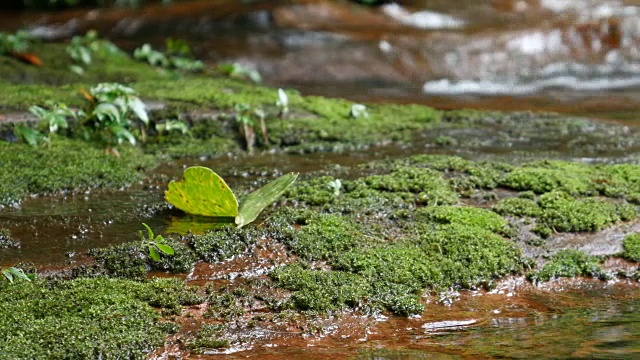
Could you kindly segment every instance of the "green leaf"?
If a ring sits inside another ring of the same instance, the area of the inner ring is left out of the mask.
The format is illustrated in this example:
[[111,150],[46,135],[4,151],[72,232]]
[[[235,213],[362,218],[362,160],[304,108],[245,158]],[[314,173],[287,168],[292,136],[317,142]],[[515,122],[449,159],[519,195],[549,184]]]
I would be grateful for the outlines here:
[[174,251],[172,247],[168,245],[159,243],[155,243],[155,246],[162,252],[168,255],[173,255],[174,253]]
[[160,256],[158,252],[154,246],[152,245],[150,245],[148,246],[149,250],[149,255],[151,259],[155,261],[159,261],[160,260]]
[[235,221],[239,228],[240,227],[252,222],[256,219],[262,210],[277,200],[277,198],[281,196],[287,188],[295,182],[298,176],[298,173],[290,173],[280,177],[248,195],[242,202],[240,206],[239,213]]
[[215,217],[236,217],[238,214],[238,203],[234,194],[222,178],[210,169],[205,167],[196,166],[185,169],[182,180],[176,181],[171,181],[165,193],[165,199],[174,206],[190,214]]
[[[151,240],[153,239],[154,234],[152,230],[146,223],[142,223],[143,226],[147,229],[148,235],[148,239]],[[142,238],[142,233],[141,236]]]
[[128,106],[145,125],[149,125],[149,120],[148,115],[145,108],[145,105],[139,98],[135,97],[129,97],[127,101]]
[[13,283],[13,276],[9,270],[11,269],[6,269],[2,271],[2,273],[5,277],[10,283]]

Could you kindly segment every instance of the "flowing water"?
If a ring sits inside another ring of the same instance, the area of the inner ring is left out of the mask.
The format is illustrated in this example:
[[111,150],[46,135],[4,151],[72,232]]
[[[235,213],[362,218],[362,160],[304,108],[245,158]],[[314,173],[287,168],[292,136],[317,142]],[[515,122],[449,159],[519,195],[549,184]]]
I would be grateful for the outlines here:
[[[630,131],[638,131],[640,102],[640,0],[589,0],[401,1],[372,9],[341,2],[308,0],[235,2],[215,1],[186,1],[167,6],[151,6],[134,11],[123,9],[64,11],[51,13],[0,13],[0,31],[26,27],[43,38],[64,38],[94,28],[129,51],[147,41],[159,48],[167,36],[189,40],[197,56],[209,62],[236,61],[258,68],[269,85],[297,88],[303,93],[342,97],[364,102],[416,102],[447,109],[468,107],[501,110],[547,110],[596,118],[630,127]],[[270,359],[299,358],[333,359],[351,357],[362,359],[584,358],[631,359],[640,357],[640,293],[635,282],[605,283],[579,279],[573,284],[559,283],[539,290],[527,285],[498,289],[491,293],[470,292],[457,295],[460,299],[448,304],[432,304],[422,318],[379,318],[362,333],[349,333],[362,326],[346,326],[315,339],[293,337],[226,356],[230,358],[253,356]],[[180,174],[185,162],[164,165],[148,180],[125,191],[76,194],[27,199],[21,208],[0,210],[0,221],[23,245],[19,249],[0,249],[0,267],[25,262],[52,267],[83,260],[80,253],[89,248],[134,240],[143,221],[159,231],[168,227],[172,218],[162,199],[163,185]],[[348,166],[372,160],[437,150],[415,145],[407,147],[384,147],[349,153],[300,155],[267,154],[254,157],[217,159],[199,164],[213,166],[233,187],[249,187],[256,179],[290,171],[309,172],[339,165]],[[481,150],[464,146],[455,153],[477,158],[536,152],[559,158],[621,161],[638,158],[638,146],[605,154],[566,148],[566,143],[545,142],[544,133],[510,145],[502,144]],[[473,129],[476,137],[490,138],[501,132],[493,127]],[[603,138],[593,137],[584,144],[597,145]]]

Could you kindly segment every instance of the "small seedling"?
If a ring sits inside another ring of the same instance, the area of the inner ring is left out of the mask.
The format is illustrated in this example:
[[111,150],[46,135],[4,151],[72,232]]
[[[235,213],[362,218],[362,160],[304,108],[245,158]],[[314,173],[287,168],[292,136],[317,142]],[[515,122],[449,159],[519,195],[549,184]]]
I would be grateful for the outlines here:
[[133,55],[136,60],[145,61],[151,65],[164,68],[171,68],[180,70],[195,71],[204,69],[204,64],[200,61],[192,58],[190,47],[184,40],[175,40],[170,38],[166,40],[166,54],[156,50],[154,50],[150,44],[145,44],[135,50]]
[[353,118],[357,119],[360,118],[369,118],[369,114],[366,106],[362,104],[353,104],[351,108],[350,113],[349,115]]
[[3,269],[2,272],[3,276],[11,283],[13,283],[15,278],[16,278],[27,281],[31,281],[31,280],[21,269],[14,267],[8,267],[10,268]]
[[289,100],[287,95],[283,89],[278,89],[278,99],[276,102],[276,106],[278,107],[279,111],[279,117],[284,119],[287,115],[289,111]]
[[342,187],[342,183],[340,179],[335,179],[328,183],[328,187],[333,190],[333,195],[337,197],[338,196],[340,195]]
[[258,83],[262,82],[262,77],[260,73],[254,68],[238,63],[228,63],[224,64],[220,64],[217,69],[224,74],[232,78],[242,79],[246,80],[246,79],[250,80],[255,83]]
[[189,129],[187,125],[184,121],[176,120],[166,120],[164,123],[158,124],[157,123],[155,127],[157,132],[160,134],[176,131],[180,132],[184,135],[189,134]]
[[50,133],[55,133],[61,128],[68,128],[68,118],[76,119],[78,114],[63,103],[56,103],[48,99],[45,103],[46,107],[34,106],[29,107],[29,111],[39,119],[48,129]]
[[284,192],[298,177],[298,173],[291,173],[282,176],[248,195],[239,206],[236,197],[223,179],[209,168],[198,166],[186,168],[180,181],[171,181],[165,193],[165,199],[175,207],[193,215],[223,218],[233,218],[237,226],[241,227],[254,221],[262,210],[277,200]]
[[145,223],[141,223],[146,229],[149,236],[145,239],[142,229],[138,232],[144,245],[148,247],[149,252],[149,256],[152,260],[156,261],[160,261],[160,252],[169,255],[174,255],[174,251],[173,248],[165,243],[165,239],[160,235],[154,236],[152,229]]
[[74,36],[66,49],[67,54],[78,64],[70,65],[70,70],[81,76],[85,71],[84,66],[88,67],[92,64],[94,55],[106,55],[111,56],[124,54],[116,45],[109,41],[99,38],[97,31],[93,30],[89,30],[84,36]]

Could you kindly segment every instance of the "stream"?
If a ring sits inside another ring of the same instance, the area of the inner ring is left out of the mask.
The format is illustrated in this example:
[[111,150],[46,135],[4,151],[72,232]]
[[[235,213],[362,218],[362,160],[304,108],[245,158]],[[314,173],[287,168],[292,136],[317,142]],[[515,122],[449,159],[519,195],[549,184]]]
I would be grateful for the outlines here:
[[[119,9],[0,13],[0,32],[26,28],[46,40],[65,39],[94,28],[129,52],[146,41],[160,48],[167,36],[188,40],[196,56],[211,64],[232,60],[258,69],[268,86],[294,88],[304,94],[347,98],[359,102],[419,103],[443,109],[475,108],[508,111],[550,111],[596,119],[602,124],[626,125],[632,133],[640,130],[640,0],[586,0],[402,1],[369,9],[344,1],[184,1],[165,6],[155,5],[135,10]],[[452,300],[430,305],[421,318],[379,317],[358,334],[346,319],[333,319],[340,325],[327,325],[326,335],[311,339],[293,337],[225,355],[229,359],[252,357],[268,359],[368,359],[586,358],[631,359],[640,357],[640,292],[636,281],[577,279],[560,281],[536,287],[520,278],[507,279],[491,291],[469,291],[451,295]],[[602,154],[589,149],[567,150],[562,143],[544,142],[543,129],[539,140],[479,149],[463,146],[445,151],[421,146],[419,136],[413,144],[385,146],[347,153],[277,154],[171,162],[153,171],[148,179],[123,191],[103,191],[26,199],[20,208],[0,208],[0,221],[23,245],[17,249],[0,249],[0,267],[26,262],[51,269],[84,261],[83,250],[136,240],[142,221],[159,230],[167,230],[172,220],[162,197],[165,184],[189,165],[211,166],[234,188],[248,186],[259,177],[268,177],[292,171],[304,173],[421,153],[448,153],[474,159],[536,157],[535,152],[551,158],[603,162],[638,161],[639,148]],[[468,136],[490,138],[504,129],[486,127]]]

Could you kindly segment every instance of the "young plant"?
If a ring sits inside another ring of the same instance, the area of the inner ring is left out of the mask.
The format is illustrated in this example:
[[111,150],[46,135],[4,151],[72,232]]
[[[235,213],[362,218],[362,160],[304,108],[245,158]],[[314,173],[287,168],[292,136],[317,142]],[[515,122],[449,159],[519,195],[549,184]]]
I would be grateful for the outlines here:
[[11,283],[13,283],[15,278],[27,281],[31,281],[31,280],[21,269],[14,267],[10,267],[2,270],[2,275]]
[[39,57],[33,54],[27,53],[33,42],[33,38],[32,35],[25,31],[20,30],[13,34],[0,32],[0,55],[10,55],[17,59],[18,59],[33,65],[41,65],[42,63]]
[[254,68],[238,63],[226,63],[218,65],[218,70],[222,73],[232,78],[247,80],[250,80],[255,83],[259,83],[262,82],[262,77],[260,73]]
[[178,120],[166,120],[164,123],[156,124],[155,128],[158,134],[162,134],[174,131],[177,131],[185,135],[189,134],[189,129],[187,125],[184,121]]
[[145,223],[141,224],[146,228],[147,232],[147,238],[145,239],[144,235],[142,230],[139,231],[139,234],[144,245],[144,246],[148,247],[149,252],[149,256],[152,260],[157,261],[161,260],[160,253],[168,255],[174,255],[174,249],[170,246],[165,243],[165,239],[160,235],[154,236],[152,229]]
[[289,100],[287,95],[283,89],[278,89],[278,99],[275,105],[279,108],[279,112],[278,116],[281,118],[285,118],[289,112]]
[[369,114],[366,106],[362,104],[353,104],[351,108],[350,113],[349,115],[353,118],[357,119],[360,118],[369,118]]
[[66,49],[67,54],[78,64],[75,64],[70,67],[72,71],[82,76],[85,70],[83,66],[87,67],[92,64],[94,55],[107,55],[111,56],[124,54],[116,45],[109,41],[99,38],[96,30],[90,30],[83,36],[74,36]]
[[63,103],[56,103],[48,99],[45,103],[46,107],[34,106],[29,107],[29,111],[39,119],[41,124],[48,129],[49,133],[54,133],[63,128],[68,128],[69,126],[68,119],[77,119],[77,113],[73,110]]
[[196,166],[185,169],[182,180],[176,181],[171,180],[165,193],[165,200],[180,210],[193,215],[222,218],[233,218],[237,226],[241,227],[254,221],[262,210],[277,200],[284,192],[298,177],[298,173],[290,173],[282,176],[259,189],[247,195],[239,206],[236,197],[223,179],[210,169],[205,167]]
[[332,190],[333,190],[333,195],[337,197],[338,196],[340,195],[342,187],[342,183],[340,179],[336,179],[334,180],[333,180],[328,183],[328,187]]
[[37,130],[27,126],[20,124],[15,124],[13,130],[17,138],[26,143],[32,146],[37,146],[41,144],[50,144],[50,138],[45,135],[41,132]]
[[134,51],[134,58],[138,60],[148,62],[150,65],[165,68],[170,68],[189,71],[196,71],[204,69],[204,65],[201,61],[193,59],[189,45],[183,40],[176,40],[169,38],[166,41],[166,54],[156,50],[154,50],[150,44],[145,44]]
[[134,90],[121,84],[113,83],[102,83],[91,89],[89,93],[91,97],[94,101],[95,105],[85,117],[85,124],[91,122],[93,125],[93,130],[108,144],[120,144],[126,140],[134,146],[137,142],[136,138],[130,129],[136,125],[131,118],[132,113],[140,122],[140,131],[143,142],[145,135],[144,127],[148,126],[149,120],[144,103],[136,96]]

